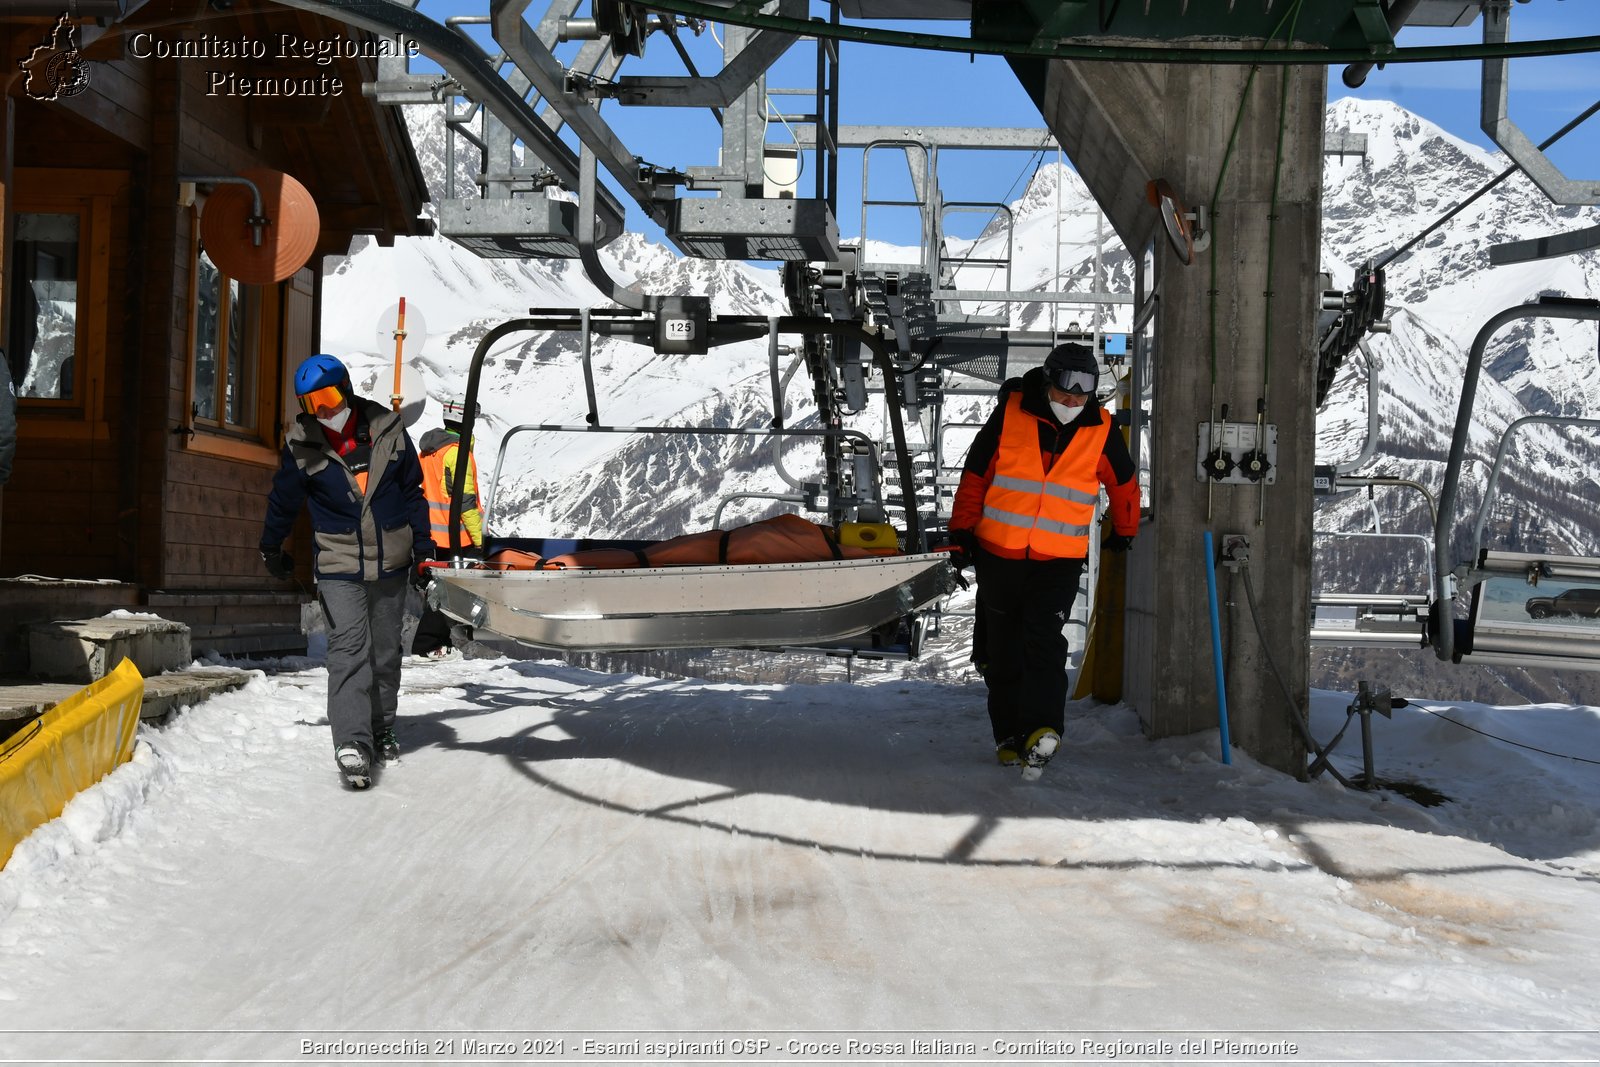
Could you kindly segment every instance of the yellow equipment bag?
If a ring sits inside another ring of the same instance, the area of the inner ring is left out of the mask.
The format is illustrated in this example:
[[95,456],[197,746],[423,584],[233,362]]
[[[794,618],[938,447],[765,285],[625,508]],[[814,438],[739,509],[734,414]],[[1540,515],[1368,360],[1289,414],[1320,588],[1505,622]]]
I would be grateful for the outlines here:
[[0,745],[0,867],[5,866],[17,844],[38,826],[60,815],[68,801],[131,757],[144,693],[144,679],[131,660],[125,658],[114,671],[55,705]]
[[898,539],[896,529],[890,523],[865,523],[843,522],[838,527],[839,543],[843,546],[856,547],[877,550],[898,550]]

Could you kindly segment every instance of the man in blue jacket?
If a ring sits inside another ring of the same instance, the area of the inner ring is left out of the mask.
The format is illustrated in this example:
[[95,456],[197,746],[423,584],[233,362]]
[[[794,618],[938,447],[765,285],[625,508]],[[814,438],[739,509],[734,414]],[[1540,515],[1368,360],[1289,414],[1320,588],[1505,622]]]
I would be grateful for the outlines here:
[[432,557],[432,544],[419,460],[399,414],[354,394],[346,367],[332,355],[318,354],[307,358],[295,372],[295,389],[302,410],[287,432],[279,468],[273,479],[260,546],[263,562],[272,576],[285,580],[293,576],[293,560],[282,548],[303,505],[309,507],[314,537],[317,590],[329,630],[327,711],[339,770],[350,787],[363,790],[372,784],[374,755],[389,763],[400,755],[394,731],[402,654],[401,631],[407,576],[421,583],[415,564]]

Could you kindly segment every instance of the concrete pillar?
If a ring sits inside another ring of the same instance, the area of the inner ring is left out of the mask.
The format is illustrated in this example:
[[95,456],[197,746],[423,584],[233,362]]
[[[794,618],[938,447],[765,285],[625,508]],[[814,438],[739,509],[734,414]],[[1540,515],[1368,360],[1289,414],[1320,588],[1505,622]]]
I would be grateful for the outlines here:
[[[1218,571],[1232,741],[1263,762],[1291,773],[1303,767],[1305,752],[1290,721],[1284,685],[1303,711],[1308,687],[1314,391],[1314,329],[1320,296],[1318,276],[1325,67],[1262,67],[1252,79],[1249,66],[1108,64],[1054,61],[1016,64],[1045,119],[1134,255],[1155,238],[1160,308],[1155,322],[1154,405],[1151,434],[1153,522],[1146,524],[1130,557],[1124,691],[1153,737],[1190,733],[1218,725],[1202,533],[1249,537],[1249,574],[1258,600],[1264,644],[1251,617],[1242,572]],[[1258,399],[1265,401],[1265,422],[1277,427],[1276,483],[1268,487],[1216,485],[1197,480],[1198,426],[1213,421],[1212,322],[1215,326],[1215,405],[1230,404],[1229,421],[1255,421]],[[1145,200],[1145,183],[1164,177],[1190,207],[1218,203],[1211,225],[1214,247],[1183,267],[1163,236],[1157,211]],[[1244,109],[1230,155],[1230,139],[1242,100]],[[1269,654],[1284,682],[1274,680]]]

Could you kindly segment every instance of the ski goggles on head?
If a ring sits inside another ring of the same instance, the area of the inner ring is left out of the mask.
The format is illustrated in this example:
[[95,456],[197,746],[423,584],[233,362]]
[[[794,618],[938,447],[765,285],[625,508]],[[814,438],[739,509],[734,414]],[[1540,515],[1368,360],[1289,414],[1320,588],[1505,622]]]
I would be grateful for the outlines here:
[[1065,392],[1085,395],[1092,394],[1095,390],[1097,380],[1096,375],[1090,372],[1079,370],[1063,370],[1057,373],[1055,384],[1057,388]]
[[298,397],[301,408],[305,413],[316,416],[322,413],[330,413],[345,405],[347,401],[344,391],[337,385],[329,385],[314,390]]

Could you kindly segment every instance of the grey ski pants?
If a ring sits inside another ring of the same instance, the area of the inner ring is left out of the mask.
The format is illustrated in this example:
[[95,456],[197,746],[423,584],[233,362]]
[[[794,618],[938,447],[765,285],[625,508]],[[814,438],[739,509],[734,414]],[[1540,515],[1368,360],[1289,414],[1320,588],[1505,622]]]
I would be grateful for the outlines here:
[[328,673],[327,713],[335,747],[352,742],[364,744],[370,754],[374,749],[374,735],[395,722],[402,656],[401,631],[407,583],[404,574],[376,581],[322,580],[316,586],[328,627],[327,669]]

